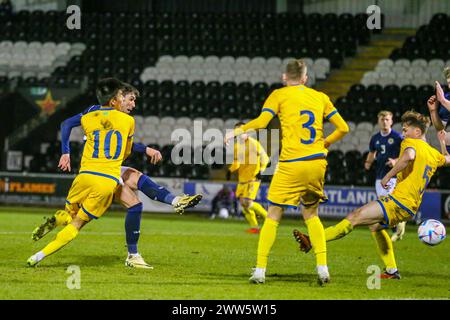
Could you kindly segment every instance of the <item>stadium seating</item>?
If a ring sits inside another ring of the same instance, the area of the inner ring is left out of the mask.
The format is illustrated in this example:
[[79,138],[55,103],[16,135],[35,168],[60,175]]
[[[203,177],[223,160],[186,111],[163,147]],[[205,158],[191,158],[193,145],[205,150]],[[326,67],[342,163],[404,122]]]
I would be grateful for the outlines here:
[[[181,67],[191,61],[198,66],[203,62],[212,67],[205,70],[214,70],[213,65],[221,71],[235,60],[237,66],[249,59],[255,71],[251,75],[244,73],[227,74],[219,71],[222,83],[235,76],[243,76],[239,83],[261,76],[270,83],[277,80],[278,74],[268,72],[262,73],[256,72],[265,62],[275,68],[283,58],[291,57],[308,56],[314,59],[314,73],[319,79],[325,77],[330,67],[339,67],[344,57],[355,55],[357,45],[369,43],[370,33],[365,27],[365,15],[306,14],[240,13],[231,14],[215,13],[165,13],[159,14],[142,12],[137,15],[130,13],[122,13],[115,15],[108,13],[83,13],[83,21],[90,27],[75,31],[55,27],[65,22],[65,12],[49,11],[20,11],[14,15],[2,14],[0,21],[1,32],[0,40],[19,42],[22,47],[28,43],[47,42],[44,48],[51,51],[52,43],[59,44],[64,43],[72,45],[75,54],[81,45],[87,47],[80,59],[72,59],[67,69],[72,73],[87,75],[93,84],[98,78],[113,74],[130,82],[138,80],[144,68],[154,66],[157,61],[163,66],[173,62],[178,72],[174,75],[158,71],[158,80],[200,79],[199,75],[207,76],[202,68],[189,68],[189,75]],[[205,82],[218,80],[213,71],[209,78],[200,78]],[[166,54],[176,58],[171,61],[162,59]],[[290,23],[295,24],[296,28],[287,27]],[[150,69],[145,75],[153,75]],[[61,74],[69,74],[62,69]],[[33,44],[37,49],[40,45]],[[111,41],[113,36],[117,41]]]
[[[281,83],[281,74],[285,65],[288,60],[294,58],[286,58],[282,60],[278,57],[272,57],[268,58],[260,57],[249,58],[244,56],[235,58],[231,56],[218,57],[213,55],[204,57],[198,55],[190,57],[184,56],[178,56],[174,57],[167,55],[158,58],[155,66],[145,68],[140,76],[140,80],[144,83],[155,79],[161,82],[168,80],[176,82],[183,81],[193,82],[197,81],[210,82],[217,81],[223,84],[227,82],[233,82],[237,84],[248,82],[254,84],[265,81],[268,85]],[[319,58],[314,61],[310,58],[304,58],[308,66],[309,81],[307,85],[314,86],[316,82],[316,78],[321,80],[325,79],[330,71],[330,61],[326,58]]]
[[450,16],[444,13],[440,13],[433,16],[429,24],[421,26],[417,31],[415,35],[407,39],[401,48],[394,50],[390,56],[391,60],[407,59],[412,61],[418,59],[423,59],[427,61],[430,61],[434,59],[440,59],[446,61],[450,56]]
[[[326,79],[331,69],[340,67],[344,58],[354,55],[358,46],[369,43],[371,33],[365,27],[367,15],[336,14],[236,13],[122,13],[115,15],[108,13],[83,13],[83,23],[89,24],[90,28],[72,31],[55,27],[66,22],[65,12],[49,11],[21,11],[14,15],[0,12],[0,85],[15,80],[21,85],[45,84],[79,86],[85,77],[90,88],[84,94],[94,101],[93,87],[100,77],[115,76],[136,86],[141,92],[134,115],[136,122],[136,140],[161,150],[165,160],[158,166],[149,165],[143,155],[133,155],[127,162],[155,176],[208,178],[210,167],[199,165],[174,165],[170,160],[170,153],[175,142],[170,137],[175,128],[191,134],[195,119],[200,120],[203,131],[214,128],[221,130],[232,128],[238,120],[253,118],[258,115],[264,101],[271,91],[281,86],[280,75],[282,68],[291,57],[304,57],[309,69],[309,85],[313,86],[319,81]],[[434,17],[429,27],[419,29],[415,37],[406,41],[403,49],[378,64],[375,70],[365,75],[361,84],[354,85],[346,97],[339,98],[336,105],[352,128],[352,134],[331,147],[327,183],[371,185],[373,174],[364,172],[362,162],[367,151],[370,137],[378,129],[374,125],[378,111],[385,108],[394,109],[396,118],[409,107],[426,112],[424,101],[432,91],[430,80],[440,80],[442,66],[449,63],[448,56],[440,56],[444,49],[422,56],[407,56],[412,52],[424,53],[423,48],[428,36],[437,30],[442,33],[448,15]],[[54,172],[59,155],[59,147],[43,156],[37,152],[30,164],[30,171]],[[81,149],[82,133],[75,130],[71,135],[72,154]],[[80,111],[87,106],[84,101],[66,116]],[[324,130],[328,135],[333,128],[326,122]],[[440,37],[445,49],[448,42],[445,35]],[[73,157],[74,171],[79,159]],[[196,141],[204,145],[208,141]],[[342,175],[342,162],[345,169]]]
[[375,84],[379,84],[385,87],[391,85],[403,86],[408,85],[420,86],[423,85],[432,85],[434,81],[438,81],[442,83],[446,80],[442,72],[445,66],[450,65],[450,59],[446,61],[439,59],[434,59],[427,61],[424,59],[415,59],[411,61],[407,59],[399,59],[395,61],[389,59],[385,59],[379,61],[374,71],[370,71],[364,74],[361,84],[368,86]]

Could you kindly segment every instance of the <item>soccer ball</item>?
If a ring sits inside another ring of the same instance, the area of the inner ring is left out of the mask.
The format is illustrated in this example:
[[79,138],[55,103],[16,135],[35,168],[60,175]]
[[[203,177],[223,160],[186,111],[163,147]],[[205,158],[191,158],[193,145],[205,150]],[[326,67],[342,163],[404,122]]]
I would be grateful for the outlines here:
[[227,209],[225,208],[221,208],[219,211],[219,217],[223,219],[227,219],[229,217],[229,213]]
[[425,244],[430,246],[434,246],[440,243],[445,239],[446,235],[446,230],[444,225],[440,221],[433,219],[428,219],[420,224],[418,231],[418,236],[421,241]]

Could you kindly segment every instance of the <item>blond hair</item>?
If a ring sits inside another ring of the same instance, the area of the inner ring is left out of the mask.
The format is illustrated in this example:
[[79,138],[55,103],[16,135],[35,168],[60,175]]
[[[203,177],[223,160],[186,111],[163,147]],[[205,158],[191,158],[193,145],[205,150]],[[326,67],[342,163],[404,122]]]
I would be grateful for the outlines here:
[[392,119],[393,117],[393,113],[389,111],[385,110],[383,110],[379,112],[377,116],[378,118],[382,117],[391,116]]
[[445,67],[443,71],[443,73],[446,79],[450,79],[450,65],[449,67]]
[[307,66],[303,59],[296,59],[294,60],[290,60],[286,66],[286,77],[290,80],[301,80],[306,74],[307,70]]
[[401,118],[401,121],[409,126],[412,126],[420,129],[422,133],[423,134],[427,134],[426,133],[428,129],[431,124],[431,118],[415,111],[411,110],[404,113]]

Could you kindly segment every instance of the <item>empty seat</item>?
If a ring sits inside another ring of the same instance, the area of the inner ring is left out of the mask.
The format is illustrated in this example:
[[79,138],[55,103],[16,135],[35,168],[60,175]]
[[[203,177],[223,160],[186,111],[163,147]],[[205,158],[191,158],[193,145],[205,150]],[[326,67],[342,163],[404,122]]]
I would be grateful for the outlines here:
[[377,65],[379,66],[392,67],[394,66],[394,62],[390,59],[383,59],[379,61]]
[[170,116],[166,116],[166,117],[161,118],[159,123],[160,125],[160,127],[164,127],[169,126],[167,127],[173,126],[176,122],[175,118]]

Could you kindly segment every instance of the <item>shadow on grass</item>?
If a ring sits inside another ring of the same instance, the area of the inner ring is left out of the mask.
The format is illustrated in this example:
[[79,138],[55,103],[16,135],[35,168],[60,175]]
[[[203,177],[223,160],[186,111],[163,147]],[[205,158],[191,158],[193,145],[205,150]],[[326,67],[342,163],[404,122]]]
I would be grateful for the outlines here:
[[[282,282],[294,282],[309,283],[317,281],[317,276],[313,274],[295,273],[291,274],[269,273],[266,276],[266,280],[270,280],[271,283]],[[219,282],[224,279],[242,281],[247,282],[251,275],[249,271],[249,273],[230,274],[220,273],[200,273],[199,275],[206,278],[213,279],[217,279]]]
[[113,255],[81,255],[77,254],[72,257],[66,257],[58,259],[57,257],[49,257],[42,261],[38,266],[40,268],[68,267],[70,265],[77,265],[81,267],[94,267],[111,266],[115,265],[120,266],[124,264],[125,259],[123,256]]

